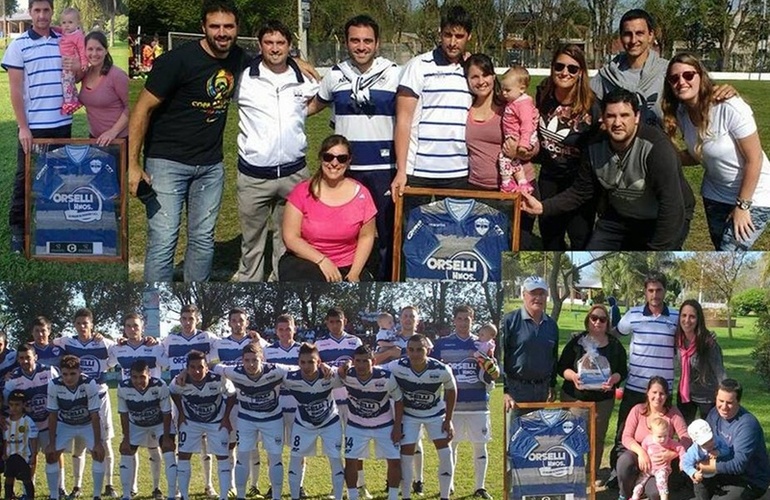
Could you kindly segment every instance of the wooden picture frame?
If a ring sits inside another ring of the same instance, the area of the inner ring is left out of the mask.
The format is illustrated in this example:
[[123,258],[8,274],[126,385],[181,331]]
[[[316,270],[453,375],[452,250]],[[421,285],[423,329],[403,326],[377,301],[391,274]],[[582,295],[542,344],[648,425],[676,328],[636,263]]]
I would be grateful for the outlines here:
[[535,410],[548,409],[557,409],[568,410],[574,408],[588,409],[589,417],[586,422],[589,442],[589,451],[586,463],[587,496],[588,500],[596,500],[596,471],[594,466],[596,450],[596,410],[594,402],[576,401],[573,402],[556,402],[548,403],[544,402],[524,403],[514,402],[514,410],[508,411],[503,407],[503,432],[504,438],[502,467],[503,477],[503,500],[519,500],[511,498],[510,492],[512,479],[508,465],[508,447],[511,436],[509,436],[510,422],[516,408]]
[[395,204],[392,273],[392,281],[396,282],[402,280],[401,272],[402,268],[402,255],[404,236],[404,206],[405,198],[412,196],[425,196],[464,199],[512,201],[511,216],[511,248],[507,251],[518,251],[520,244],[521,218],[520,195],[516,193],[506,193],[495,191],[489,191],[458,189],[441,189],[408,187],[403,190],[403,196],[397,197]]
[[64,262],[128,262],[127,215],[127,140],[122,138],[113,140],[108,146],[99,146],[95,139],[34,139],[25,160],[25,257],[35,259]]

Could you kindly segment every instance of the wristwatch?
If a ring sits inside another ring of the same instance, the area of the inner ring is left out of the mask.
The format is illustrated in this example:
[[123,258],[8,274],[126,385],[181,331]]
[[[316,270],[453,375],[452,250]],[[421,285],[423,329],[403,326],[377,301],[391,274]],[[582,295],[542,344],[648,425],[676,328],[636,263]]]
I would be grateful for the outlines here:
[[738,208],[742,210],[748,210],[751,208],[752,204],[752,200],[744,200],[740,198],[737,198],[735,203]]

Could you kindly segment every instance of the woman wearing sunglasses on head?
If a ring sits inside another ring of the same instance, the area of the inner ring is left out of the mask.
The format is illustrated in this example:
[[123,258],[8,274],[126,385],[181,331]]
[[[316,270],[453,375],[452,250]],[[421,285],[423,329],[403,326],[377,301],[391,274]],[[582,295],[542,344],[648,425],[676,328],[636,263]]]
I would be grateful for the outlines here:
[[673,141],[680,130],[687,148],[679,153],[684,165],[704,165],[705,173],[701,189],[711,240],[717,251],[747,251],[760,236],[770,218],[770,162],[762,148],[751,108],[738,95],[718,102],[714,97],[714,84],[700,60],[690,53],[680,53],[671,60],[668,66],[662,102],[665,130]]
[[[599,104],[589,85],[589,78],[584,53],[577,45],[567,44],[557,49],[552,58],[550,77],[543,80],[537,90],[536,102],[540,117],[538,131],[540,142],[540,153],[534,161],[541,164],[538,183],[541,200],[549,198],[569,188],[577,175],[584,143],[598,130],[600,114]],[[589,241],[595,218],[595,203],[589,202],[576,210],[557,216],[539,218],[539,228],[545,250],[566,250],[565,234],[569,236],[571,249],[583,249]]]
[[[564,378],[560,398],[561,402],[586,401],[595,402],[596,414],[596,442],[595,471],[599,470],[604,449],[604,442],[615,399],[615,390],[627,376],[627,356],[625,348],[615,336],[609,334],[610,326],[610,316],[606,306],[597,303],[590,308],[584,320],[585,330],[571,338],[563,349],[557,365],[557,373]],[[589,351],[604,357],[609,363],[606,380],[600,389],[588,389],[584,387],[578,374],[580,362],[585,363],[584,357]],[[588,421],[588,410],[574,410]]]
[[348,140],[340,135],[333,135],[326,138],[321,145],[319,156],[321,165],[311,178],[298,184],[288,196],[282,224],[283,236],[287,251],[279,262],[279,278],[283,281],[352,281],[369,280],[372,276],[364,269],[374,243],[376,208],[369,192],[362,184],[345,176],[351,160],[351,149]]

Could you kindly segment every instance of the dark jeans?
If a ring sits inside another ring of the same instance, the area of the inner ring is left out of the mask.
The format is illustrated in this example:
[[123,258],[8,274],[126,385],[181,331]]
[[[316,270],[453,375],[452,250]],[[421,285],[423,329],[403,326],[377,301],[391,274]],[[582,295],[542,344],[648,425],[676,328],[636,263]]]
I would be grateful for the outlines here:
[[[587,250],[613,250],[617,251],[624,250],[637,251],[648,250],[655,230],[656,220],[646,220],[626,218],[614,214],[600,218],[597,222],[592,236],[587,246]],[[689,230],[689,221],[687,221],[681,233],[672,247],[664,250],[680,250]]]
[[694,485],[695,500],[754,500],[762,497],[768,491],[757,488],[751,485],[743,478],[739,476],[721,474],[710,478],[706,478],[700,483]]
[[394,206],[390,192],[390,186],[395,174],[394,170],[386,170],[382,171],[349,171],[348,175],[362,184],[369,190],[377,209],[375,220],[377,233],[377,241],[379,257],[379,266],[376,276],[377,281],[391,281],[392,277],[393,234],[394,230]]
[[[12,234],[23,234],[25,226],[25,155],[20,142],[17,144],[17,169],[14,180],[13,193],[11,198],[9,214],[9,224]],[[33,138],[53,138],[55,139],[71,137],[71,125],[64,126],[48,129],[32,129],[31,131]]]
[[[300,281],[323,282],[327,281],[319,266],[313,262],[302,258],[288,251],[279,259],[278,274],[280,281]],[[365,268],[361,273],[360,277],[361,281],[372,281],[371,275]],[[338,268],[344,281],[352,266],[346,266]]]
[[678,393],[676,404],[677,408],[682,414],[685,421],[688,425],[696,419],[696,414],[700,415],[697,417],[705,420],[711,409],[715,407],[715,403],[702,403],[690,402],[686,403],[682,402]]
[[619,455],[625,450],[622,444],[622,437],[625,421],[633,407],[638,404],[646,402],[646,394],[626,389],[625,390],[619,407],[618,414],[617,427],[615,441],[614,445],[610,453],[610,467],[615,470]]
[[[591,201],[575,210],[558,215],[539,218],[539,228],[544,250],[581,250],[587,247],[594,224],[596,208],[595,202]],[[537,182],[541,200],[549,199],[569,188],[574,183],[574,178],[554,179],[541,175]],[[568,249],[564,236],[569,236],[570,244]]]

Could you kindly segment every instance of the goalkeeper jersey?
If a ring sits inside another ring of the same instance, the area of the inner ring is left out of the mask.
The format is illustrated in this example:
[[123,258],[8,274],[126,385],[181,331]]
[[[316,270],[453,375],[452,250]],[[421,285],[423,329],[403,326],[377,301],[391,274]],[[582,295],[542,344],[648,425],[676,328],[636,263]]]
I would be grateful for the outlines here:
[[447,199],[414,208],[408,213],[407,232],[403,246],[406,263],[406,277],[413,279],[450,279],[460,281],[501,281],[501,253],[510,250],[510,225],[508,216],[488,206],[471,199]]

